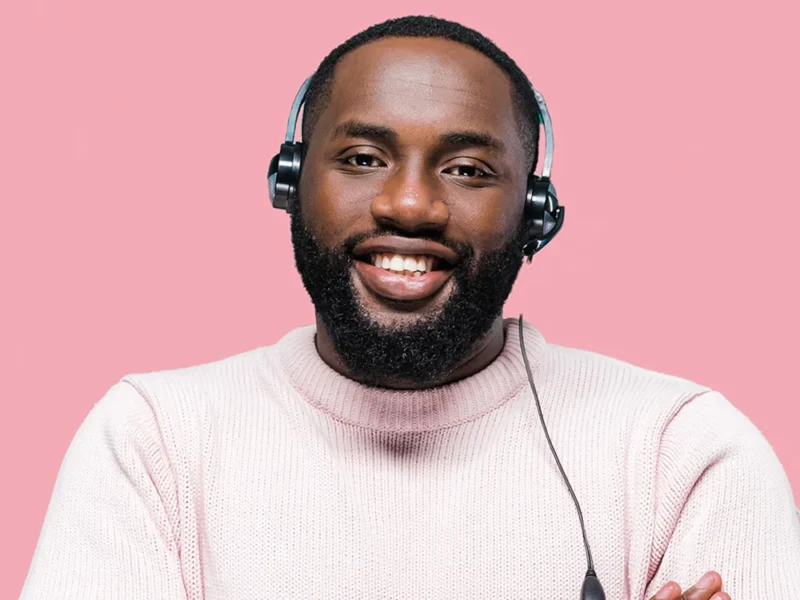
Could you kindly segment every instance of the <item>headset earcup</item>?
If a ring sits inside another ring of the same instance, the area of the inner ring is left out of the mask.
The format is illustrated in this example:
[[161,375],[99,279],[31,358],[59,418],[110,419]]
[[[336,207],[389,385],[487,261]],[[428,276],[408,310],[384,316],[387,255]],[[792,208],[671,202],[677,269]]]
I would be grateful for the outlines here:
[[526,195],[524,212],[528,227],[529,237],[533,239],[539,239],[544,235],[546,227],[546,215],[552,207],[549,197],[549,181],[541,178],[534,174],[530,174],[528,178],[528,185]]
[[564,211],[558,202],[555,188],[549,179],[540,177],[532,173],[529,176],[525,202],[524,213],[527,225],[528,234],[524,247],[524,252],[530,259],[534,253],[543,248],[559,231],[563,222]]
[[271,160],[268,172],[268,184],[270,192],[270,197],[273,207],[290,212],[292,208],[292,204],[297,197],[297,188],[299,181],[303,151],[303,146],[301,142],[282,144],[280,152]]

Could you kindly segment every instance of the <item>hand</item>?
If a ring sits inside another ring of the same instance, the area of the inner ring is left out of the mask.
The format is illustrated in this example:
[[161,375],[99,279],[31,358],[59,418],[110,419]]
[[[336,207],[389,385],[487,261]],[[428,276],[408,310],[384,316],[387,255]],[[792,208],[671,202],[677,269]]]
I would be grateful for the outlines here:
[[675,582],[671,581],[664,585],[650,600],[731,600],[728,594],[721,591],[722,585],[722,580],[720,575],[714,571],[709,571],[693,586],[682,593],[679,585]]

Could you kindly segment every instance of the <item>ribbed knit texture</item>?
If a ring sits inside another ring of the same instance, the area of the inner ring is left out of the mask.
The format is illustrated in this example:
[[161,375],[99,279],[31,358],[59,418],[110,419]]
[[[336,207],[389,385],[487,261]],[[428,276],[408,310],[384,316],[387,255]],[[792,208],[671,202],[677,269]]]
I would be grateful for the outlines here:
[[[547,445],[525,373],[515,319],[507,319],[505,349],[491,365],[471,377],[449,385],[415,392],[367,388],[331,370],[316,353],[313,326],[293,330],[276,344],[201,366],[124,377],[93,407],[72,440],[60,470],[22,596],[23,600],[114,599],[492,600],[577,599],[587,566],[576,510]],[[548,344],[534,327],[526,323],[525,341],[549,433],[582,507],[597,572],[609,600],[648,599],[670,578],[688,588],[707,570],[718,570],[733,600],[798,600],[800,596],[800,527],[786,474],[763,434],[721,394],[686,380],[650,371],[594,353]]]

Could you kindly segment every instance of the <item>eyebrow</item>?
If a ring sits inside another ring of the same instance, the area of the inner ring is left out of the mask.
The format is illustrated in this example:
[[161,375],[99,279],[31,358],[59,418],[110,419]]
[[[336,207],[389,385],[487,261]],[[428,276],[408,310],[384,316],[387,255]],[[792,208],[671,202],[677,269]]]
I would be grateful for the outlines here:
[[[457,147],[477,147],[489,149],[501,154],[505,153],[507,147],[499,138],[483,132],[467,130],[445,132],[439,138],[439,144],[444,146]],[[359,137],[396,144],[399,137],[396,131],[390,127],[353,120],[347,120],[336,126],[333,132],[333,137]]]
[[486,133],[481,132],[464,130],[465,131],[456,131],[448,132],[440,136],[440,141],[443,145],[459,147],[480,147],[495,151],[500,154],[505,153],[505,144],[499,139]]
[[333,132],[333,137],[359,137],[389,142],[393,143],[397,141],[398,136],[396,131],[388,127],[355,120],[348,120],[337,125]]

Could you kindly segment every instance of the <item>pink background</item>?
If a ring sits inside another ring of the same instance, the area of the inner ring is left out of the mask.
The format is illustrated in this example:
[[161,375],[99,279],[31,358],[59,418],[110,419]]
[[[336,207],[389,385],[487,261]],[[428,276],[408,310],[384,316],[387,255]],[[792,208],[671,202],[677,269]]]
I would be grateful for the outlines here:
[[125,373],[189,365],[274,342],[289,329],[313,321],[312,309],[293,265],[287,216],[270,209],[264,176],[270,156],[277,151],[295,90],[329,50],[369,24],[400,14],[437,14],[480,29],[513,57],[547,98],[557,133],[554,178],[567,211],[566,227],[554,243],[523,271],[506,309],[510,317],[521,311],[554,342],[593,350],[716,387],[753,420],[778,452],[800,501],[800,442],[797,435],[798,305],[796,232],[799,215],[796,179],[800,105],[796,72],[798,7],[792,1],[649,3],[631,0],[596,2],[474,2],[334,3],[236,2],[232,3],[72,1],[4,2],[0,19],[0,69],[3,109],[0,115],[0,250],[3,288],[0,324],[3,406],[0,432],[2,571],[0,598],[16,597],[21,589],[63,455],[80,422],[109,386]]

